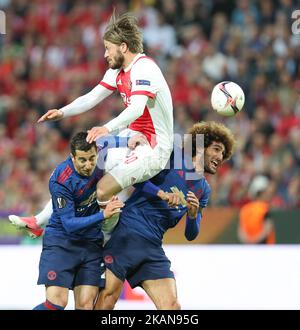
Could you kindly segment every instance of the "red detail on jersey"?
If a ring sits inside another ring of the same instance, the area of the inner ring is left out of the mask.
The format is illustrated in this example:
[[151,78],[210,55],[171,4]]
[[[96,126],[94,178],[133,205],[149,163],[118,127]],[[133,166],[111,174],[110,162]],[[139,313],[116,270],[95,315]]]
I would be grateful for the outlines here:
[[197,189],[199,190],[193,191],[198,200],[200,200],[204,193],[202,189]]
[[85,190],[90,188],[91,186],[92,188],[92,185],[96,184],[98,180],[95,178],[93,178],[89,180],[83,188],[78,190],[77,195],[78,197],[82,195]]
[[156,95],[155,94],[148,91],[135,91],[130,94],[132,95],[145,95],[153,99],[155,99]]
[[114,91],[118,88],[112,86],[108,84],[103,81],[102,80],[99,84],[108,89],[112,91]]
[[69,178],[73,171],[69,165],[68,165],[63,172],[59,175],[58,180],[57,178],[58,183],[62,184],[63,183]]
[[108,264],[110,264],[114,262],[113,256],[109,255],[105,255],[107,256],[104,256],[104,262]]
[[77,193],[77,196],[81,196],[83,194],[84,190],[83,189],[79,189]]
[[178,170],[177,172],[182,178],[183,176],[183,171],[182,170]]
[[56,272],[54,271],[49,271],[47,274],[47,278],[50,280],[55,280],[57,276]]
[[[146,105],[143,115],[138,118],[133,122],[129,126],[130,129],[143,133],[146,137],[148,141],[153,149],[157,144],[156,133],[151,116],[149,110]],[[131,95],[136,95],[140,94],[150,96],[148,97],[154,98],[156,94],[146,91],[137,91],[131,92],[131,70],[127,71],[121,70],[118,74],[116,78],[117,88],[121,96],[126,107],[130,106],[130,99]],[[134,64],[139,60],[143,58],[149,58],[146,56],[142,56],[137,59]]]
[[126,72],[123,70],[121,70],[118,74],[116,78],[117,84],[117,88],[121,96],[126,107],[130,105],[130,100],[132,83],[131,82],[130,75],[130,71]]
[[87,184],[82,188],[84,189],[88,189],[93,185],[96,183],[97,183],[98,180],[96,178],[92,178],[92,179],[87,182]]
[[129,158],[128,158],[123,162],[126,164],[132,163],[134,161],[138,159],[139,158],[135,155],[131,155],[133,156],[129,156]]
[[143,133],[146,137],[151,147],[153,148],[155,147],[157,143],[156,134],[152,119],[149,112],[149,111],[146,105],[143,115],[141,116],[132,123],[129,126],[130,129]]

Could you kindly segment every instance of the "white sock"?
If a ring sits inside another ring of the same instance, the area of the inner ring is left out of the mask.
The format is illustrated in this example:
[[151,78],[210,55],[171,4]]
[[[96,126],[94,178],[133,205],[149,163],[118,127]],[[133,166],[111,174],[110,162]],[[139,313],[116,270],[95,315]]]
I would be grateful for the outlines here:
[[34,217],[36,217],[38,226],[43,226],[47,225],[51,216],[53,211],[52,205],[52,201],[50,198],[50,201],[49,201],[41,212]]
[[103,246],[105,245],[110,238],[113,231],[119,221],[120,214],[114,214],[114,215],[107,219],[102,220],[102,224],[101,228],[104,238],[103,242]]
[[107,205],[110,201],[111,200],[105,201],[99,201],[97,198],[97,202],[100,207],[103,207]]

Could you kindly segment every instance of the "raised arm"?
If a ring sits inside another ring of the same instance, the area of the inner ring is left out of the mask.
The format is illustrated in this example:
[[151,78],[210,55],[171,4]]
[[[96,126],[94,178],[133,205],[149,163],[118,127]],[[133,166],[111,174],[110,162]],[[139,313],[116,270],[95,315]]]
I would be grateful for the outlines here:
[[78,115],[91,109],[112,93],[113,91],[106,88],[100,84],[99,84],[88,93],[84,95],[79,97],[69,104],[64,107],[60,109],[52,109],[38,119],[38,123],[49,121],[56,121],[66,117]]

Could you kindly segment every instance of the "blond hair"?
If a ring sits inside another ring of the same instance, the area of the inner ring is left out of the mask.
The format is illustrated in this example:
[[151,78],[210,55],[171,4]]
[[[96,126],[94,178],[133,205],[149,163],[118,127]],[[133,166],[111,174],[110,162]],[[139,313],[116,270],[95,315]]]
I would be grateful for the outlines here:
[[222,124],[211,121],[212,122],[200,122],[195,124],[189,129],[188,133],[190,134],[188,139],[187,139],[184,144],[192,142],[192,156],[196,156],[196,138],[197,134],[204,134],[204,149],[211,145],[214,141],[223,143],[225,148],[224,156],[224,160],[230,159],[235,149],[236,141],[230,129],[229,129]]
[[117,18],[114,11],[111,17],[108,25],[105,31],[104,36],[104,40],[105,40],[117,45],[121,45],[122,43],[126,43],[130,52],[135,53],[143,53],[143,39],[141,31],[139,30],[136,17],[129,13],[126,13]]

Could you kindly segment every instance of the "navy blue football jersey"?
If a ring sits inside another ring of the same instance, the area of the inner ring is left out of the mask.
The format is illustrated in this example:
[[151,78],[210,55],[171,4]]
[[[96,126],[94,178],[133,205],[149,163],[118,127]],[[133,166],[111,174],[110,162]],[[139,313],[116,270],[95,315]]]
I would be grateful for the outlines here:
[[178,192],[183,196],[182,204],[175,208],[170,208],[166,202],[149,194],[142,192],[138,187],[130,198],[126,203],[126,207],[122,210],[121,221],[132,230],[141,235],[151,240],[161,241],[166,230],[175,226],[187,211],[186,200],[188,190],[191,191],[199,198],[200,207],[203,208],[207,206],[211,190],[210,186],[204,176],[201,176],[196,173],[192,163],[192,159],[183,154],[182,149],[178,148],[174,148],[167,168],[150,180],[154,184],[158,186],[163,190],[167,192]]
[[103,238],[101,231],[101,222],[103,215],[99,210],[96,197],[96,185],[104,172],[96,167],[92,175],[87,177],[80,175],[75,169],[70,156],[69,158],[57,166],[50,178],[49,183],[49,188],[52,198],[53,212],[45,231],[50,231],[58,235],[66,235],[70,238],[81,239],[98,240]]

